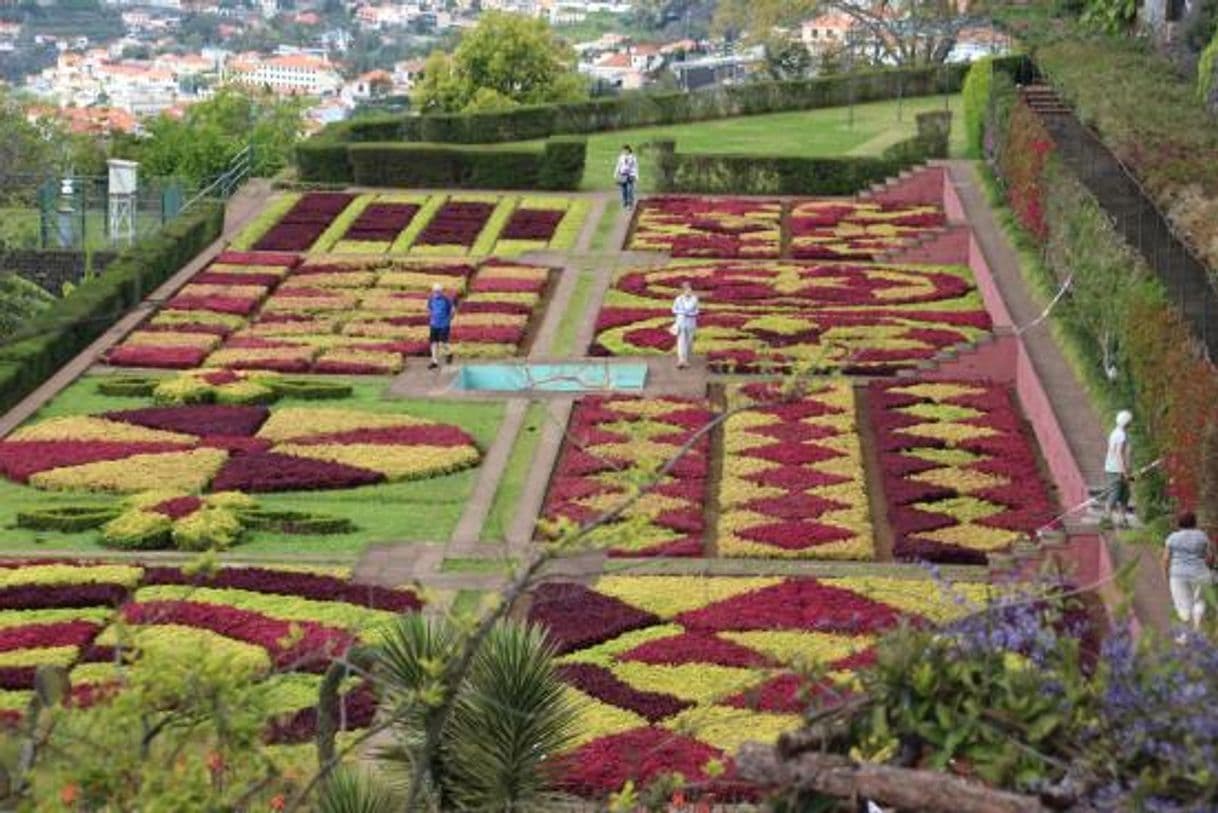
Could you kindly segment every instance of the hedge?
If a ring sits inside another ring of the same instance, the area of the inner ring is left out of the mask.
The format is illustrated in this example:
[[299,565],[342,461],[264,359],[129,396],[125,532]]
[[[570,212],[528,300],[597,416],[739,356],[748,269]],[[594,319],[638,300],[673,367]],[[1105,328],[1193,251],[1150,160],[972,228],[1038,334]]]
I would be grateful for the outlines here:
[[206,204],[168,224],[155,234],[142,240],[119,255],[103,273],[82,283],[70,294],[28,322],[20,332],[25,336],[0,347],[0,411],[10,408],[86,347],[121,317],[219,236],[223,225],[223,206]]
[[548,140],[541,149],[390,142],[341,144],[322,147],[301,145],[299,163],[301,179],[306,181],[351,182],[363,186],[569,190],[578,188],[582,178],[586,156],[586,139],[574,137],[557,137]]
[[1037,247],[1051,278],[1043,281],[1052,288],[1071,278],[1069,293],[1053,311],[1054,321],[1081,357],[1082,372],[1110,412],[1126,407],[1133,411],[1135,465],[1143,465],[1160,458],[1162,466],[1134,482],[1139,510],[1146,519],[1164,516],[1176,508],[1196,508],[1206,468],[1203,439],[1217,422],[1213,406],[1218,400],[1218,375],[1202,355],[1190,330],[1143,258],[1125,241],[1097,199],[1055,153],[1056,147],[1034,116],[1019,100],[1010,78],[993,75],[987,108],[985,142],[993,148],[1004,191],[1024,238]]
[[[885,69],[804,80],[721,86],[688,93],[636,94],[572,103],[523,106],[500,112],[462,114],[379,116],[331,125],[312,140],[322,143],[407,141],[455,144],[493,143],[534,140],[556,135],[586,134],[645,126],[682,124],[713,119],[811,109],[897,98],[959,92],[969,66],[955,64],[938,67]],[[1014,73],[1025,60],[1021,55],[994,60],[997,67]]]
[[705,193],[759,195],[851,195],[866,187],[884,180],[913,165],[931,158],[947,157],[951,115],[944,110],[918,114],[918,135],[893,145],[878,157],[843,157],[823,158],[736,154],[684,154],[675,152],[673,141],[664,141],[652,145],[658,151],[659,191],[666,193]]

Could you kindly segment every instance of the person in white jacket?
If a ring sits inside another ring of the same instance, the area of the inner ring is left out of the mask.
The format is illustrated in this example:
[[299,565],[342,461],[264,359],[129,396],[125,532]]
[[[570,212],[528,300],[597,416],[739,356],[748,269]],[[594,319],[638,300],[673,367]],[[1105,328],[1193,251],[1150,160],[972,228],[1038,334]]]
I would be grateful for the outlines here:
[[692,349],[699,311],[699,303],[690,283],[687,281],[683,283],[681,292],[674,301],[672,309],[675,318],[672,331],[676,337],[676,347],[678,359],[677,368],[682,369],[687,367]]
[[638,179],[638,163],[630,145],[624,145],[615,165],[615,180],[621,191],[622,204],[624,209],[633,208],[635,197],[635,189]]

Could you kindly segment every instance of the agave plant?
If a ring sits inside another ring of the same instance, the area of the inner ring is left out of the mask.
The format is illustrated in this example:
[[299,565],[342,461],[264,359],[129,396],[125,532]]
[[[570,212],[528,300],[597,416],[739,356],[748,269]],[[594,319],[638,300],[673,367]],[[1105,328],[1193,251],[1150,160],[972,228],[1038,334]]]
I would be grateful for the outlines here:
[[341,768],[333,773],[325,782],[319,795],[317,807],[318,813],[396,813],[401,810],[402,800],[389,787],[371,774],[348,768]]
[[371,653],[374,673],[389,711],[395,715],[394,744],[381,752],[379,757],[399,774],[413,774],[418,759],[423,758],[427,731],[439,730],[438,747],[433,749],[424,775],[427,787],[422,789],[431,806],[444,810],[536,810],[554,797],[553,757],[571,743],[577,713],[553,667],[554,650],[540,627],[507,621],[497,624],[479,646],[466,674],[457,687],[454,706],[441,727],[438,714],[446,689],[454,681],[453,668],[466,641],[463,631],[448,619],[430,619],[414,614],[397,618]]

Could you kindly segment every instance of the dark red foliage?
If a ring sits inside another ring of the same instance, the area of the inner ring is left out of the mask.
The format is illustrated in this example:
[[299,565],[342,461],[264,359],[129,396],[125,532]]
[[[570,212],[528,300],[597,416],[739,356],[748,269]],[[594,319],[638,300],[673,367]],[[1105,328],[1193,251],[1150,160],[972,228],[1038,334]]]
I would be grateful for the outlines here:
[[416,245],[458,245],[468,247],[473,245],[494,209],[494,205],[489,203],[448,201],[441,207],[416,240]]
[[636,661],[658,665],[673,664],[706,663],[745,668],[758,668],[771,665],[770,659],[747,647],[706,632],[688,632],[668,637],[646,642],[617,657],[621,661]]
[[26,610],[60,608],[77,608],[103,606],[116,607],[124,601],[128,593],[127,588],[119,584],[89,583],[90,584],[26,585],[0,587],[0,610]]
[[116,366],[157,368],[166,369],[187,369],[199,366],[211,351],[203,348],[172,346],[122,345],[110,350],[106,356],[107,363]]
[[454,446],[474,445],[475,441],[470,435],[457,427],[444,425],[434,426],[406,426],[355,430],[310,436],[293,442],[304,445],[317,444],[380,444],[403,445]]
[[893,607],[869,599],[851,591],[831,586],[811,578],[791,578],[779,584],[763,588],[680,614],[676,620],[691,630],[719,631],[780,630],[787,629],[853,633],[875,633],[894,626],[902,615]]
[[209,576],[185,574],[179,568],[149,567],[144,572],[143,585],[200,585],[218,588],[227,588],[279,595],[294,596],[323,601],[339,601],[368,608],[401,612],[416,610],[422,607],[422,602],[413,591],[405,589],[394,589],[373,585],[358,584],[333,576],[301,572],[292,572],[251,567],[223,568]]
[[270,452],[237,455],[229,458],[211,483],[212,491],[243,491],[252,493],[300,490],[346,489],[384,481],[384,474],[335,462],[302,458]]
[[545,625],[560,654],[569,652],[611,639],[625,632],[659,623],[659,617],[629,605],[617,599],[598,593],[583,585],[572,583],[549,582],[538,586],[532,595],[532,602],[529,608],[529,621]]
[[49,647],[82,646],[88,643],[100,630],[100,625],[90,621],[75,620],[55,623],[23,625],[12,627],[0,628],[0,652]]
[[364,210],[346,232],[342,239],[373,241],[393,241],[400,232],[408,226],[420,208],[417,204],[403,203],[373,203]]
[[11,691],[29,690],[33,688],[37,668],[33,666],[23,666],[21,667],[0,667],[0,690]]
[[331,222],[356,196],[345,193],[316,193],[305,194],[254,246],[257,251],[297,252],[308,250]]
[[[370,683],[364,682],[340,698],[339,708],[335,710],[335,719],[341,732],[366,728],[373,722],[378,706],[378,701]],[[317,732],[317,706],[310,706],[272,721],[266,735],[267,742],[274,744],[298,744],[312,741]]]
[[554,210],[541,210],[518,208],[513,213],[500,235],[500,239],[517,240],[535,240],[548,242],[552,237],[557,227],[563,218],[565,212]]
[[223,252],[216,258],[215,262],[234,265],[253,266],[278,266],[292,268],[299,264],[301,257],[293,253],[257,252],[244,252],[227,250]]
[[103,413],[105,418],[155,429],[196,435],[253,436],[270,414],[268,407],[249,405],[214,405],[208,404],[170,407],[152,407]]
[[184,496],[167,500],[156,505],[152,510],[176,520],[194,513],[204,504],[200,498],[193,496]]
[[558,666],[557,672],[563,680],[590,696],[610,705],[629,710],[653,723],[672,716],[694,704],[664,693],[641,691],[620,680],[607,668],[593,664],[575,663]]

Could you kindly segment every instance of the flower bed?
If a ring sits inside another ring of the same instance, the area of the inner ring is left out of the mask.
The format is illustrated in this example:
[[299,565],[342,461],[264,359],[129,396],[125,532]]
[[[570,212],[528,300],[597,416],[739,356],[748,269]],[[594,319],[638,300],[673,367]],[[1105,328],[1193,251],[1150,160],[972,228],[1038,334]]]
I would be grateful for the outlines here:
[[332,193],[314,192],[303,195],[281,219],[255,243],[254,248],[260,251],[299,252],[307,251],[322,234],[333,219],[355,199],[354,195],[343,193]]
[[748,384],[729,393],[729,407],[753,405],[730,416],[724,423],[724,462],[719,495],[718,552],[728,557],[871,560],[875,553],[853,391],[847,383],[827,385],[799,397],[784,396],[777,385]]
[[[307,743],[316,733],[316,717],[306,708],[316,704],[320,670],[354,642],[376,640],[377,629],[399,613],[419,610],[423,604],[413,591],[352,584],[344,574],[258,568],[223,568],[210,575],[190,575],[176,568],[66,563],[0,562],[0,721],[17,722],[32,696],[34,670],[45,663],[68,667],[76,702],[97,702],[116,684],[115,648],[121,644],[196,659],[223,658],[225,667],[244,671],[251,679],[265,681],[273,717],[267,721],[267,737],[276,744]],[[346,729],[361,729],[370,724],[377,703],[366,685],[348,683]],[[122,620],[124,633],[113,625]]]
[[[566,441],[551,480],[543,515],[543,528],[562,520],[584,524],[623,502],[632,484],[668,462],[688,440],[714,417],[704,401],[677,398],[585,397],[576,402],[568,427]],[[658,484],[629,508],[616,522],[601,527],[593,534],[612,556],[699,556],[702,552],[705,526],[703,514],[709,473],[709,434],[703,434]]]
[[779,258],[781,251],[782,205],[777,201],[739,198],[669,197],[649,197],[640,206],[628,248],[632,250],[668,251],[673,257],[760,258]]
[[427,253],[465,254],[470,250],[485,226],[495,208],[495,203],[451,199],[440,208],[415,241],[414,248],[427,247]]
[[106,362],[114,366],[185,369],[199,366],[227,335],[240,328],[287,275],[299,259],[294,255],[226,252],[198,274],[165,304],[162,309],[107,354]]
[[799,202],[792,208],[788,223],[790,238],[789,256],[799,259],[875,259],[879,255],[896,250],[944,225],[946,218],[941,208],[933,205],[913,206],[866,201],[809,200]]
[[48,490],[93,491],[126,493],[173,490],[191,494],[202,490],[255,492],[348,488],[371,483],[432,477],[476,465],[481,456],[472,438],[459,428],[403,414],[292,407],[272,410],[264,406],[207,404],[125,410],[90,416],[54,418],[20,428],[0,444],[0,471],[8,478]]
[[944,348],[978,338],[990,329],[990,320],[968,268],[951,266],[899,266],[857,263],[774,261],[730,261],[678,262],[652,269],[631,269],[618,273],[598,316],[592,354],[613,356],[668,353],[673,347],[671,304],[684,282],[691,282],[700,299],[701,312],[694,352],[708,357],[714,370],[746,372],[787,369],[795,364],[866,374],[881,374],[916,365]]
[[573,199],[545,196],[543,197],[523,197],[500,233],[492,253],[498,256],[510,256],[533,250],[549,250],[564,251],[574,248],[590,208],[589,202],[583,198]]
[[1008,549],[1014,541],[1053,520],[1056,506],[1040,474],[1035,449],[1022,428],[1020,415],[1007,388],[992,384],[960,381],[907,384],[872,383],[867,392],[884,476],[884,488],[895,537],[894,554],[899,558],[984,565],[987,553]]
[[[662,772],[680,771],[686,780],[730,797],[749,793],[735,778],[731,755],[746,740],[773,741],[781,732],[800,727],[805,695],[813,691],[845,693],[850,670],[869,661],[874,636],[906,618],[912,623],[939,622],[964,613],[968,608],[940,595],[931,582],[871,577],[822,579],[769,577],[605,576],[591,588],[572,583],[545,583],[534,592],[528,618],[547,627],[561,654],[560,670],[581,710],[575,749],[561,758],[565,788],[586,797],[603,797],[632,779],[641,787]],[[801,666],[819,666],[828,670],[825,682],[817,686],[798,675]],[[980,598],[985,586],[957,585],[957,590],[970,599]]]

